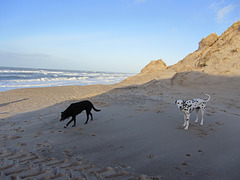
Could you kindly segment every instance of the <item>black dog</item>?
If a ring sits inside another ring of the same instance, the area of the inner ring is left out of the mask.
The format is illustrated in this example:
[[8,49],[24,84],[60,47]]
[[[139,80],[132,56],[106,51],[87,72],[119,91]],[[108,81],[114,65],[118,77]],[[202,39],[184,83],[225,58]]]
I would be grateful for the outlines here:
[[64,128],[68,127],[69,124],[73,121],[74,121],[73,128],[76,124],[76,116],[82,112],[82,111],[86,110],[87,119],[85,123],[86,124],[88,123],[89,117],[89,113],[91,116],[91,120],[93,120],[93,117],[91,111],[93,109],[97,112],[102,110],[100,110],[96,109],[90,101],[86,100],[87,101],[76,102],[78,103],[72,103],[65,111],[61,113],[61,117],[60,121],[62,121],[70,117],[72,117],[72,118],[64,127]]

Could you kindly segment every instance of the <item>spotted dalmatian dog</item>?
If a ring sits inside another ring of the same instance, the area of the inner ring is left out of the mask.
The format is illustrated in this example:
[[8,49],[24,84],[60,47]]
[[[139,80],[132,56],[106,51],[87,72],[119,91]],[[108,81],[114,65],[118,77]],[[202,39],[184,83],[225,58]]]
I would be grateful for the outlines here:
[[190,113],[196,109],[197,117],[195,121],[196,122],[198,122],[199,116],[199,110],[201,110],[202,116],[201,122],[200,125],[203,125],[204,118],[203,120],[204,112],[206,107],[206,103],[210,100],[210,95],[206,94],[207,97],[208,95],[208,99],[206,100],[200,99],[200,98],[189,100],[181,100],[179,99],[175,101],[175,103],[182,112],[183,112],[184,116],[184,123],[183,125],[185,130],[188,130],[189,126]]

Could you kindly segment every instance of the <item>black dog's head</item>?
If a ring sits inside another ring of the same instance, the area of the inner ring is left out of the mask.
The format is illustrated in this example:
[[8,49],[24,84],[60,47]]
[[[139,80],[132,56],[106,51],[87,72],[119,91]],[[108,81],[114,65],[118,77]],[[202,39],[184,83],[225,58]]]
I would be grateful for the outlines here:
[[70,117],[66,112],[61,112],[61,117],[60,121],[64,121],[66,119]]

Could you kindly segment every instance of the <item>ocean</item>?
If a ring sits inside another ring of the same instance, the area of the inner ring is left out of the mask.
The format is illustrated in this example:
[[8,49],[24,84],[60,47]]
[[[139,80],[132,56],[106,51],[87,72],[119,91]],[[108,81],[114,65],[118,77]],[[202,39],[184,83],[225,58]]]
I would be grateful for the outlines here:
[[101,72],[93,71],[62,70],[48,69],[23,68],[9,67],[0,67],[0,92],[15,89],[23,88],[46,87],[60,86],[81,85],[106,84],[112,84],[117,83],[135,74],[127,73]]

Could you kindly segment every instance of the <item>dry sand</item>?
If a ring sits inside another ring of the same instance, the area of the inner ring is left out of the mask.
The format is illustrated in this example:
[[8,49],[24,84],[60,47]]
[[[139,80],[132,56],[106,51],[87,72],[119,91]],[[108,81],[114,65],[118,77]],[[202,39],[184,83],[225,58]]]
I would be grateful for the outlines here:
[[[27,89],[14,90],[0,93],[0,175],[1,179],[110,179],[238,179],[240,175],[239,171],[240,163],[240,143],[239,139],[240,119],[240,77],[220,77],[190,72],[176,74],[173,78],[162,80],[153,80],[145,84],[124,86],[120,84],[109,86],[100,85]],[[211,94],[211,98],[206,110],[204,126],[194,123],[195,113],[191,116],[189,131],[185,131],[182,126],[183,122],[183,116],[174,103],[177,98],[188,99],[198,97],[206,99],[205,93]],[[94,103],[95,107],[101,109],[101,112],[93,112],[94,120],[85,125],[86,114],[84,112],[77,116],[77,123],[76,127],[63,128],[66,122],[60,122],[60,112],[66,109],[69,104],[84,99],[89,99]]]
[[[240,178],[240,143],[239,139],[240,119],[240,63],[239,59],[240,21],[235,23],[219,37],[215,34],[210,35],[199,43],[199,49],[187,56],[177,64],[169,67],[161,60],[153,61],[142,70],[140,74],[125,80],[118,84],[110,85],[77,86],[27,89],[20,89],[0,93],[0,179],[108,179],[192,179],[217,180],[222,179],[234,180]],[[183,116],[174,103],[176,99],[206,98],[205,93],[210,94],[212,99],[208,103],[203,127],[194,122],[195,114],[191,115],[190,126],[188,132],[183,129]],[[65,122],[60,122],[60,112],[65,110],[70,104],[87,98],[92,101],[96,108],[100,108],[102,112],[93,112],[94,120],[84,125],[86,117],[85,112],[77,116],[77,126],[64,129]]]

